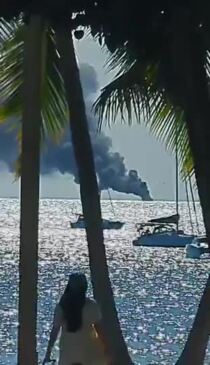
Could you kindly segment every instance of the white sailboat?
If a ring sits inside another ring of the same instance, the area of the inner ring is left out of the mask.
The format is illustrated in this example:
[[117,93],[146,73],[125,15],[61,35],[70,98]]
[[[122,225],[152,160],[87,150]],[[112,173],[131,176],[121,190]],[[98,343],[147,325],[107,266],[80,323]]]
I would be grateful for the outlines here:
[[177,230],[173,224],[159,223],[158,222],[150,223],[146,223],[140,224],[138,229],[139,235],[133,242],[134,247],[135,246],[161,247],[184,247],[192,242],[195,237],[194,235],[187,234],[181,230]]
[[146,223],[141,223],[137,224],[138,237],[133,241],[133,245],[136,246],[161,247],[184,247],[192,242],[196,236],[193,234],[187,234],[182,230],[179,229],[179,187],[178,180],[179,176],[178,171],[178,146],[176,149],[176,214],[166,217],[157,218],[153,219]]

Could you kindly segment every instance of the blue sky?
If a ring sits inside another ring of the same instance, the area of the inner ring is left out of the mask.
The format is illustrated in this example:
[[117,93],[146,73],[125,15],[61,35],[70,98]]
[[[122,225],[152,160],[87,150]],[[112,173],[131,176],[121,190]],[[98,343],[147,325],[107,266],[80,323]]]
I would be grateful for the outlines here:
[[[111,128],[103,125],[103,132],[112,139],[112,148],[113,152],[119,152],[124,158],[125,165],[128,170],[133,169],[137,170],[139,175],[147,184],[153,198],[162,200],[173,200],[175,195],[174,193],[175,179],[175,163],[174,158],[170,152],[166,151],[164,146],[148,133],[148,131],[142,126],[134,124],[131,128],[121,123],[119,118],[117,123]],[[96,81],[98,89],[102,87],[112,79],[113,75],[104,68],[104,64],[106,59],[106,53],[100,49],[96,43],[86,37],[81,41],[76,41],[77,56],[79,63],[92,65],[95,71]],[[66,172],[62,173],[55,169],[43,175],[41,179],[41,195],[47,197],[59,197],[76,198],[79,196],[78,191],[78,186],[74,182],[73,177]],[[0,170],[1,174],[0,187],[0,197],[14,196],[18,196],[18,183],[14,183],[14,176],[9,170],[7,162],[3,155],[2,149],[0,144]],[[96,96],[94,84],[89,83],[86,88],[90,92],[92,101]],[[133,198],[133,196],[114,192],[112,194],[113,198]],[[181,199],[185,199],[184,190],[180,182]]]

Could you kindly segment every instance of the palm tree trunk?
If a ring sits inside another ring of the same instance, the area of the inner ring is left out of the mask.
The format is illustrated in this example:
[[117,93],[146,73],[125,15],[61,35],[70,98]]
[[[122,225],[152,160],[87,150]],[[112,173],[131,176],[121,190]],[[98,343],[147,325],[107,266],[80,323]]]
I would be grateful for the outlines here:
[[204,364],[205,356],[209,337],[210,319],[209,313],[210,303],[210,275],[209,277],[204,292],[202,296],[196,316],[194,321],[193,326],[189,335],[183,351],[179,359],[175,365],[199,365]]
[[[173,45],[174,73],[177,85],[176,99],[184,110],[195,167],[195,173],[202,210],[208,243],[210,248],[210,170],[209,166],[210,162],[210,107],[207,80],[205,66],[205,61],[206,54],[199,33],[195,31],[189,15],[180,10],[174,22],[174,43]],[[207,286],[200,304],[198,312],[190,334],[184,350],[177,364],[182,365],[192,364],[193,365],[203,365],[210,332],[210,314],[209,310],[210,302],[210,284],[208,279]]]
[[84,101],[78,68],[76,60],[73,41],[70,29],[66,26],[56,28],[56,35],[57,43],[61,58],[61,71],[63,76],[66,92],[70,116],[70,127],[73,143],[75,156],[78,168],[82,206],[87,228],[86,230],[89,254],[90,265],[94,294],[101,308],[103,316],[105,334],[115,364],[127,365],[132,363],[125,344],[118,319],[108,272],[102,226],[100,199],[95,169],[92,149],[88,127]]
[[[185,111],[186,119],[190,141],[195,167],[195,173],[199,196],[203,213],[203,216],[209,248],[210,248],[210,167],[209,169],[210,161],[210,147],[209,143],[210,139],[210,104],[206,72],[204,65],[204,52],[202,49],[201,40],[198,38],[191,40],[191,51],[189,55],[191,60],[192,66],[191,65],[192,79],[188,83],[188,90],[186,100]],[[184,71],[187,72],[187,66]]]
[[36,337],[37,305],[38,256],[38,221],[39,199],[39,163],[40,141],[41,111],[41,84],[42,66],[43,56],[42,58],[44,28],[42,19],[38,16],[32,16],[25,30],[24,78],[23,97],[22,139],[21,162],[21,205],[20,228],[20,250],[19,273],[20,277],[19,290],[19,321],[18,344],[18,365],[37,365]]
[[210,248],[210,170],[209,166],[210,162],[210,148],[209,144],[210,138],[210,103],[208,86],[205,67],[205,63],[206,53],[202,43],[202,39],[197,31],[192,30],[193,26],[190,18],[181,10],[175,20],[175,30],[173,55],[174,63],[174,77],[177,83],[177,91],[176,100],[178,100],[185,113],[185,117],[187,125],[192,153],[195,167],[195,173],[199,196],[201,204],[208,243]]

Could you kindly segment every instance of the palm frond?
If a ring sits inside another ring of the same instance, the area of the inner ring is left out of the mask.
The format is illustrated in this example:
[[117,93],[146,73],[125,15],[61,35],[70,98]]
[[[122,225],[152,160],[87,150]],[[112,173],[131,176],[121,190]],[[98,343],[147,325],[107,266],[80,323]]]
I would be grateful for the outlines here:
[[[148,95],[146,92],[146,88],[147,86],[145,80],[146,68],[141,65],[138,67],[134,64],[129,70],[116,77],[112,82],[102,89],[99,97],[94,104],[95,113],[99,116],[99,125],[104,121],[110,124],[115,122],[119,113],[122,121],[126,121],[131,125],[133,118],[132,110],[139,123],[141,116],[141,109],[146,115],[149,107],[149,100]],[[140,107],[144,105],[143,109]]]
[[[7,33],[4,29],[4,32],[7,36],[1,46],[0,53],[0,82],[1,86],[0,93],[0,98],[1,102],[0,107],[0,123],[5,123],[11,118],[15,118],[16,125],[21,120],[23,102],[22,97],[23,75],[24,40],[25,25],[19,23],[15,30],[9,26],[7,28]],[[42,102],[42,135],[44,139],[47,136],[54,139],[61,137],[64,131],[68,119],[67,116],[67,106],[64,89],[63,81],[58,68],[59,57],[55,45],[53,33],[50,29],[47,33],[46,60],[46,69],[43,73]],[[7,25],[3,25],[5,30]]]
[[[141,63],[136,61],[129,69],[125,68],[126,70],[119,75],[109,84],[103,88],[99,97],[94,104],[94,108],[99,120],[99,127],[105,121],[110,124],[116,122],[117,116],[119,116],[123,122],[130,124],[135,120],[139,123],[144,123],[159,140],[165,143],[167,149],[174,151],[178,146],[180,166],[183,178],[193,174],[194,168],[184,116],[182,110],[174,107],[170,102],[165,91],[159,87],[157,78],[158,70],[158,65],[154,65],[146,66]],[[114,59],[114,63],[118,68],[117,60]],[[120,61],[122,68],[124,68],[124,64]]]
[[130,69],[136,62],[136,58],[135,56],[131,51],[127,52],[127,44],[126,44],[122,47],[120,47],[115,50],[112,54],[108,53],[109,57],[108,55],[107,61],[105,64],[108,69],[112,71],[118,69],[118,74],[119,76],[122,72],[124,73]]
[[2,44],[13,36],[15,32],[19,25],[19,22],[21,21],[13,21],[7,22],[5,19],[1,18],[0,19],[0,49],[2,45]]

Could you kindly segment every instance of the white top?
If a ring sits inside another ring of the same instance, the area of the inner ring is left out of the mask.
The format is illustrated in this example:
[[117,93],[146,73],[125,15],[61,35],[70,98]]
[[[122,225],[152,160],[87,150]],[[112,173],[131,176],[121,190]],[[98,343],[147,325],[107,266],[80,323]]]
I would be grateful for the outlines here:
[[54,325],[61,327],[60,346],[60,350],[59,365],[72,365],[76,363],[83,365],[105,365],[105,359],[102,347],[94,328],[94,324],[95,324],[101,320],[101,313],[99,307],[96,302],[88,298],[83,308],[82,317],[82,328],[75,332],[68,332],[62,310],[61,306],[58,304],[56,307],[54,317]]

